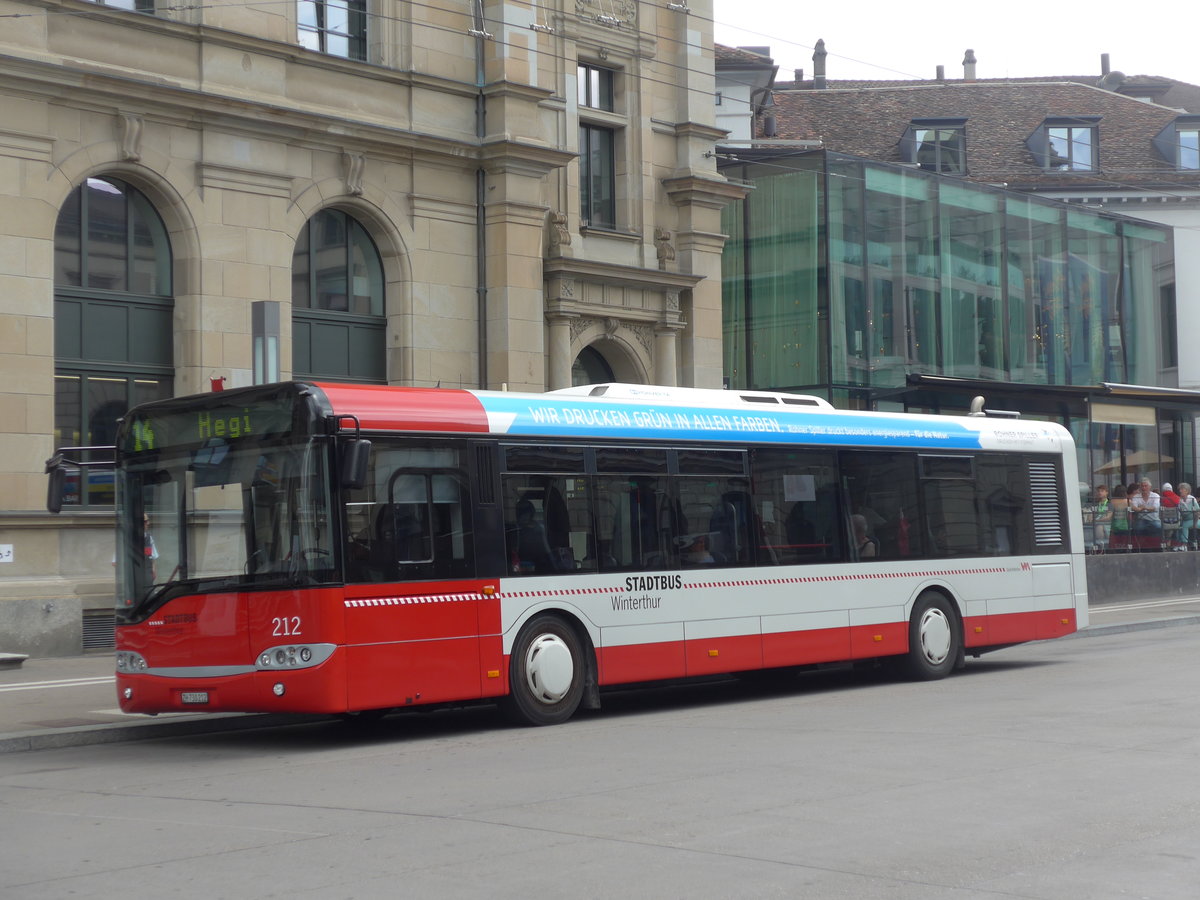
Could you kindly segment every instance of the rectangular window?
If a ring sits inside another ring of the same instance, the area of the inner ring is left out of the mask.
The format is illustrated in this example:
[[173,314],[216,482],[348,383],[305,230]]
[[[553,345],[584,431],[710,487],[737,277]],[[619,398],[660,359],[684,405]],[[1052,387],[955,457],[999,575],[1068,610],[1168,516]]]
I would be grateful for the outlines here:
[[1162,344],[1162,350],[1161,355],[1163,368],[1174,368],[1178,366],[1178,351],[1176,300],[1176,287],[1174,283],[1160,287],[1160,332]]
[[616,114],[616,74],[614,70],[580,62],[577,67],[577,98],[580,117],[579,148],[580,160],[581,222],[585,227],[612,229],[616,227],[616,181],[618,144],[624,122]]
[[853,558],[907,559],[923,557],[925,548],[915,460],[912,453],[882,453],[866,451],[847,451],[840,454],[840,468],[844,495],[849,505],[851,546],[849,556]]
[[406,579],[465,577],[475,574],[470,492],[465,449],[455,444],[411,446],[398,442],[380,442],[371,453],[367,483],[363,488],[347,491],[345,502],[346,532],[349,542],[347,576],[350,582],[373,582]]
[[1195,170],[1200,169],[1200,128],[1192,128],[1190,129],[1181,129],[1177,132],[1178,142],[1178,165],[1180,169]]
[[77,372],[58,371],[55,376],[55,448],[74,447],[96,448],[69,452],[68,457],[86,462],[90,465],[70,470],[62,499],[64,506],[110,506],[114,501],[112,459],[118,421],[132,406],[173,396],[171,379],[148,376],[110,376]]
[[928,128],[918,130],[916,134],[916,161],[922,170],[961,175],[966,173],[964,129],[958,128]]
[[636,447],[628,448],[601,448],[596,450],[596,471],[603,473],[653,474],[661,473],[665,474],[668,470],[667,453],[666,449]]
[[1096,167],[1096,130],[1092,127],[1062,126],[1050,126],[1047,130],[1048,147],[1047,168],[1059,171],[1093,171]]
[[298,18],[298,40],[301,46],[315,51],[349,59],[366,60],[366,0],[299,0],[297,12]]
[[531,445],[520,445],[505,448],[506,471],[511,472],[526,472],[537,473],[560,472],[579,473],[584,471],[584,450],[578,447]]
[[678,567],[678,537],[684,533],[679,522],[679,509],[671,494],[669,479],[664,476],[635,475],[631,476],[597,476],[596,481],[596,541],[601,571],[672,569]]
[[771,449],[752,451],[751,469],[753,473],[754,533],[760,564],[796,565],[829,562],[840,559],[846,531],[839,523],[839,494],[836,455],[828,450]]
[[578,92],[578,106],[608,111],[614,111],[614,74],[612,70],[580,63],[577,68]]
[[597,570],[599,562],[592,524],[587,477],[582,474],[570,475],[506,475],[503,480],[503,501],[508,569],[513,575],[532,575]]
[[580,146],[581,218],[587,226],[600,228],[615,228],[615,133],[612,129],[584,123],[580,125]]
[[154,0],[90,0],[100,5],[105,5],[116,8],[152,14],[155,12],[155,4]]
[[745,477],[699,476],[679,476],[675,480],[678,497],[678,533],[675,542],[679,550],[679,564],[684,567],[753,565],[758,531],[756,527],[748,481]]

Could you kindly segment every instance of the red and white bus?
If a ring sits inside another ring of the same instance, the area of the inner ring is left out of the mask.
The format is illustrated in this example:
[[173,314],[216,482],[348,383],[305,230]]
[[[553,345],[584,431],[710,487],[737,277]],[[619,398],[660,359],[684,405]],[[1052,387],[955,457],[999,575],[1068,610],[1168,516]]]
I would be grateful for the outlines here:
[[972,655],[1023,642],[1065,635],[1086,624],[1087,608],[1075,454],[1069,432],[1054,423],[982,416],[954,417],[839,411],[820,399],[793,395],[609,385],[535,394],[295,382],[172,399],[136,407],[122,420],[117,449],[118,538],[117,683],[121,708],[129,712],[220,711],[351,713],[494,698],[521,722],[552,725],[597,704],[604,686],[895,656],[918,679],[942,678]]

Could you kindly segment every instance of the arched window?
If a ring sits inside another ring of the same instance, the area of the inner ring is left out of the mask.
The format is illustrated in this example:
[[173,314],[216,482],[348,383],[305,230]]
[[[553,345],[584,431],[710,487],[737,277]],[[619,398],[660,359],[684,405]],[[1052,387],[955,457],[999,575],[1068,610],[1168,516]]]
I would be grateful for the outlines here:
[[379,252],[363,226],[350,216],[338,210],[321,210],[306,223],[297,241],[293,259],[293,371],[294,377],[386,383],[385,325],[383,268]]
[[[56,447],[95,447],[113,445],[117,420],[134,404],[173,396],[173,317],[171,246],[163,222],[145,195],[114,177],[92,177],[70,194],[58,217],[55,236],[55,436]],[[112,470],[88,469],[82,483],[69,484],[63,503],[83,506],[113,503]],[[93,458],[107,455],[98,450]]]
[[616,381],[611,367],[602,355],[591,346],[582,349],[575,361],[572,368],[572,386],[611,383]]

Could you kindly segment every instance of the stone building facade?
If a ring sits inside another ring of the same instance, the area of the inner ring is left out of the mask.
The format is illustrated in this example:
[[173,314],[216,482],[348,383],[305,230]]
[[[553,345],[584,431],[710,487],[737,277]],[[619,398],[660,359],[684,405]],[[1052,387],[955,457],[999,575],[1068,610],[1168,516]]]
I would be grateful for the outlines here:
[[711,1],[668,7],[617,0],[556,0],[538,5],[459,0],[430,5],[391,0],[305,0],[263,6],[223,0],[201,6],[155,6],[154,0],[0,0],[0,300],[0,650],[58,656],[102,641],[112,589],[111,484],[85,472],[61,516],[45,515],[44,462],[58,447],[103,444],[116,417],[139,400],[292,377],[537,391],[600,378],[708,387],[721,385],[721,207],[744,192],[716,172]]

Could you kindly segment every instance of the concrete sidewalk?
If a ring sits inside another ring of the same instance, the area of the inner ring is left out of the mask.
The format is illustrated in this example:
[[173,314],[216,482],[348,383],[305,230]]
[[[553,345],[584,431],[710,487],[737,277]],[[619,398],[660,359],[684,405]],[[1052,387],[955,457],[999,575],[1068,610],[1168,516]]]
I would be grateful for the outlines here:
[[[259,728],[321,720],[327,718],[257,714],[170,714],[155,717],[123,714],[118,708],[114,685],[112,652],[73,657],[26,660],[19,668],[0,669],[0,753]],[[1091,606],[1089,626],[1069,639],[1165,627],[1200,625],[1200,596]]]

